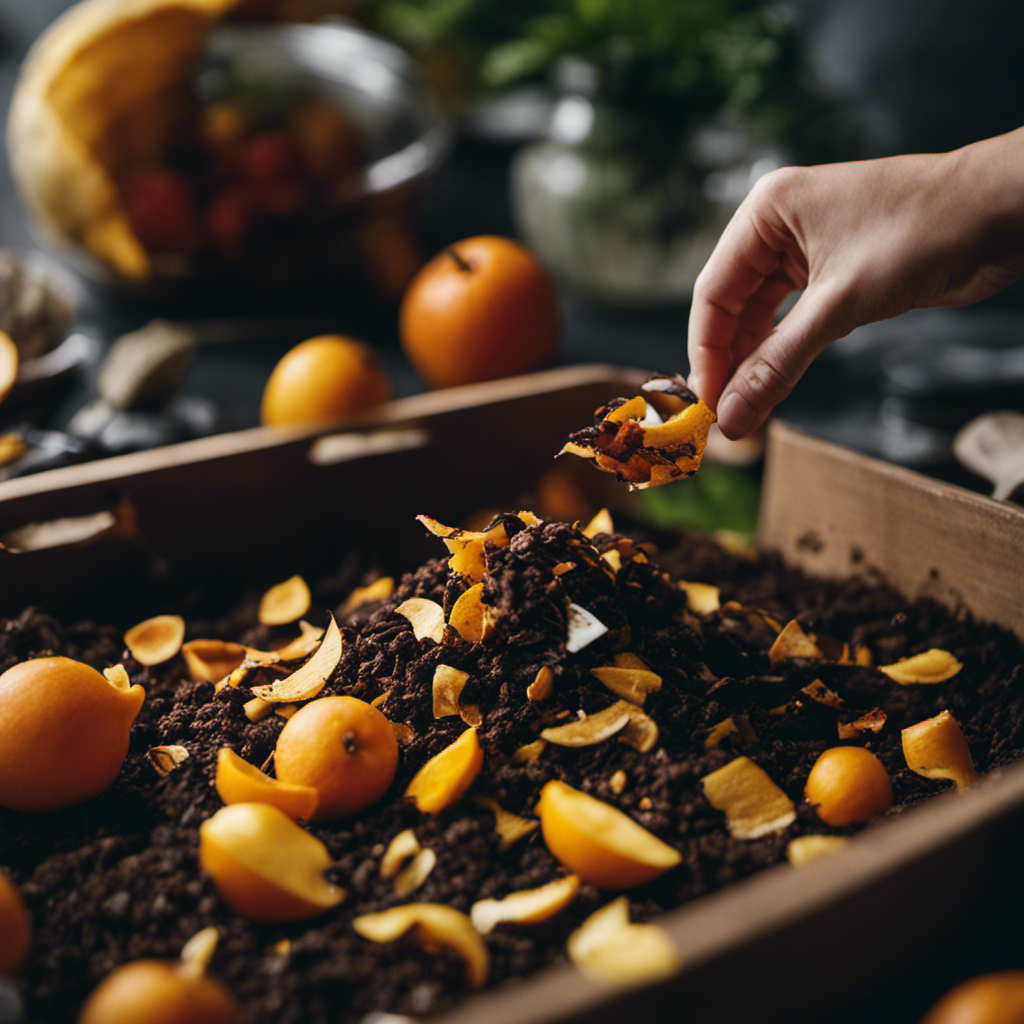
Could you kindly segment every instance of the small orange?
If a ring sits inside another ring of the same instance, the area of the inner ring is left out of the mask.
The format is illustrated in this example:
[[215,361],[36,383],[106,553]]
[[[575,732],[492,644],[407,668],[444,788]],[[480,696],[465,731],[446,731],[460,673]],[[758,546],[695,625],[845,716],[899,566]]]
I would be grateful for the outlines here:
[[883,812],[891,806],[893,798],[891,781],[884,766],[874,753],[862,747],[840,746],[825,751],[816,761],[809,774],[805,790],[806,799],[813,805],[822,821],[835,827],[865,822],[875,815]]
[[24,962],[30,945],[31,933],[30,922],[18,889],[0,871],[0,978],[15,974]]
[[921,1024],[1019,1024],[1024,1018],[1024,971],[1008,971],[977,977],[963,983],[952,990],[936,1004]]
[[349,696],[331,696],[311,701],[291,717],[278,737],[274,759],[277,778],[280,782],[313,787],[320,796],[314,819],[327,820],[355,813],[373,804],[387,792],[397,771],[398,745],[391,725],[382,713],[367,703]]
[[87,1000],[78,1019],[78,1024],[245,1024],[246,1017],[236,998],[219,982],[202,974],[196,975],[185,970],[180,963],[155,960],[138,960],[119,966],[104,979]]
[[541,368],[553,360],[561,330],[561,318],[555,289],[539,261],[526,249],[510,239],[493,236],[477,236],[450,246],[420,270],[405,293],[400,311],[400,332],[403,348],[419,374],[433,386],[438,388],[501,378]]
[[118,775],[128,750],[130,729],[144,701],[142,686],[111,681],[92,667],[64,657],[47,657],[21,662],[0,675],[0,805],[27,813],[53,811],[91,799],[106,790]]
[[261,403],[261,422],[265,425],[311,424],[328,422],[350,416],[391,400],[391,390],[388,380],[374,352],[363,343],[340,335],[323,335],[306,340],[286,353],[274,368],[266,384]]

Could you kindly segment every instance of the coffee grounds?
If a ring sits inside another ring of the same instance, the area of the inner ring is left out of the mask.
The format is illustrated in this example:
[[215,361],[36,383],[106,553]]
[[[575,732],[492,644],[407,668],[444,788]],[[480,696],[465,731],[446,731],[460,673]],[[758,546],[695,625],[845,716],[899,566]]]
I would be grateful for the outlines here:
[[[448,953],[423,950],[409,940],[378,946],[354,934],[351,918],[412,900],[447,904],[467,913],[474,901],[544,884],[565,873],[537,832],[500,852],[492,813],[471,798],[485,794],[516,815],[532,817],[543,783],[556,778],[614,805],[681,852],[681,866],[628,893],[633,919],[643,921],[784,859],[786,844],[798,835],[851,833],[824,825],[801,799],[809,770],[822,751],[838,744],[837,724],[879,707],[887,717],[881,733],[846,742],[870,746],[889,770],[896,798],[887,818],[946,788],[906,769],[899,730],[948,708],[961,724],[980,773],[1008,764],[1024,754],[1024,652],[1014,635],[927,600],[909,603],[879,580],[813,581],[768,555],[750,562],[698,537],[683,537],[651,563],[620,535],[587,536],[560,522],[528,527],[507,516],[508,546],[487,548],[483,599],[497,623],[485,642],[469,643],[449,629],[442,643],[418,639],[395,608],[410,596],[435,600],[448,610],[467,586],[439,558],[404,578],[388,601],[358,609],[342,621],[345,644],[341,661],[321,695],[346,693],[369,701],[387,692],[381,711],[411,731],[390,796],[354,818],[308,826],[335,858],[330,877],[349,892],[343,905],[319,917],[284,925],[256,925],[228,912],[197,864],[198,825],[222,806],[213,784],[217,753],[225,745],[256,766],[269,759],[284,721],[276,715],[252,724],[242,710],[252,691],[188,682],[182,657],[151,669],[138,664],[123,650],[120,629],[88,622],[62,625],[35,608],[2,625],[0,671],[28,658],[60,653],[102,669],[120,661],[147,692],[122,773],[105,795],[82,806],[39,817],[0,809],[0,866],[20,885],[35,927],[32,954],[20,980],[32,1024],[74,1020],[87,994],[113,967],[139,957],[176,958],[191,935],[213,924],[222,936],[209,970],[241,999],[253,1024],[333,1024],[358,1021],[373,1010],[419,1015],[447,1008],[465,993],[464,965]],[[548,744],[535,764],[516,764],[510,757],[544,728],[605,707],[617,699],[589,674],[623,648],[637,653],[664,681],[644,706],[661,731],[657,747],[643,754],[614,739],[574,750]],[[677,579],[718,585],[722,597],[786,622],[795,617],[807,631],[869,649],[875,666],[939,646],[964,662],[960,674],[940,685],[898,686],[875,668],[800,658],[770,664],[766,653],[776,635],[762,616],[722,611],[702,618],[691,613]],[[480,708],[485,767],[468,796],[432,818],[400,799],[414,772],[466,729],[459,717],[432,717],[432,678],[439,662],[470,673],[461,701]],[[751,842],[733,839],[702,794],[700,779],[742,753],[754,759],[798,806],[796,822],[782,831]],[[519,977],[565,958],[565,939],[610,896],[586,885],[571,905],[540,928],[503,924],[487,937],[493,982]],[[381,855],[393,835],[408,827],[437,854],[437,866],[413,896],[399,899],[379,871]],[[254,597],[213,622],[190,622],[188,637],[219,637],[265,648],[295,632],[256,626]],[[610,629],[574,655],[565,646],[569,601],[587,608]],[[183,744],[191,756],[165,777],[158,776],[145,752],[160,744]],[[704,740],[716,723],[739,713],[752,728],[707,751]],[[554,671],[553,695],[543,702],[528,701],[525,691],[544,665]],[[842,699],[842,710],[818,703],[801,692],[816,678]],[[600,556],[614,548],[622,553],[622,569],[614,575]],[[556,577],[553,567],[566,561],[577,568]],[[620,771],[627,779],[620,793],[610,780]]]

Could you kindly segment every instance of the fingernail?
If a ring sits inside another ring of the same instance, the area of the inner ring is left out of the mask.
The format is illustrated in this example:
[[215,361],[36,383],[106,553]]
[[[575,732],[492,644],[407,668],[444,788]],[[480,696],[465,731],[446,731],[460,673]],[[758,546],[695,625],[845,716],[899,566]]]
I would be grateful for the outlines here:
[[749,433],[754,426],[758,417],[757,410],[740,394],[734,391],[726,396],[720,403],[718,411],[718,423],[722,432],[731,439],[742,437]]

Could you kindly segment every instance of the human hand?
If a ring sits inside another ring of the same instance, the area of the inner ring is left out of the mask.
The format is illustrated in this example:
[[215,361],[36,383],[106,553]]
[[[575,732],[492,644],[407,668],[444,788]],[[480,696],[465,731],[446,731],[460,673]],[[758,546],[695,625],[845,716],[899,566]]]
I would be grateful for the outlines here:
[[[906,156],[805,168],[782,168],[761,179],[735,214],[696,283],[689,323],[690,386],[718,413],[720,427],[727,436],[740,438],[760,426],[774,406],[788,395],[815,356],[829,344],[859,326],[919,307],[965,305],[992,295],[1024,273],[1024,134],[1022,130],[946,154]],[[782,300],[794,289],[803,293],[777,326],[774,320]]]

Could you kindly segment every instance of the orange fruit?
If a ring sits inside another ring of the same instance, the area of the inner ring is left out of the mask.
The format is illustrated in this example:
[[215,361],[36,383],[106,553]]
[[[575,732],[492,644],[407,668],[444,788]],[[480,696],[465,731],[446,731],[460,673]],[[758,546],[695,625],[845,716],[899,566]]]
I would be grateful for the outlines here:
[[13,975],[19,970],[27,955],[31,937],[30,922],[19,892],[15,885],[0,871],[0,978]]
[[539,261],[526,249],[510,239],[493,236],[477,236],[450,246],[419,270],[405,294],[400,311],[400,332],[403,348],[420,376],[433,386],[439,388],[505,377],[541,368],[553,360],[562,326],[555,289]]
[[840,746],[825,751],[816,761],[809,774],[805,789],[807,801],[814,805],[820,819],[830,825],[841,826],[865,822],[875,815],[888,809],[892,805],[893,793],[890,778],[884,766],[874,753],[862,747]]
[[310,701],[288,720],[277,741],[274,762],[278,781],[289,784],[313,787],[320,797],[314,819],[326,820],[356,813],[376,802],[388,791],[397,770],[398,746],[392,726],[382,713],[368,703],[349,696],[332,696]]
[[191,974],[178,963],[155,960],[139,960],[119,966],[105,978],[89,997],[78,1019],[78,1024],[245,1024],[246,1017],[236,998],[220,983],[204,975]]
[[113,682],[88,665],[63,657],[47,657],[21,662],[0,675],[0,805],[23,812],[47,812],[70,806],[95,797],[109,787],[119,773],[128,750],[130,729],[141,707],[145,695],[142,686]]
[[583,881],[604,889],[619,890],[639,885],[656,877],[680,863],[681,855],[618,809],[553,779],[544,786],[537,809],[545,842],[552,854]]
[[961,984],[952,990],[936,1004],[921,1024],[1019,1024],[1024,1018],[1024,971],[1008,971],[977,977]]
[[335,421],[391,400],[391,390],[388,380],[374,352],[363,343],[340,335],[323,335],[306,340],[287,352],[274,368],[266,384],[261,403],[261,422],[265,425],[312,424]]

